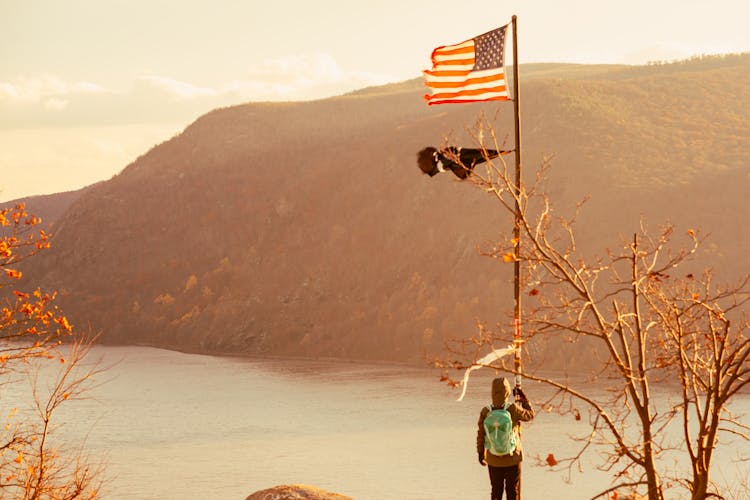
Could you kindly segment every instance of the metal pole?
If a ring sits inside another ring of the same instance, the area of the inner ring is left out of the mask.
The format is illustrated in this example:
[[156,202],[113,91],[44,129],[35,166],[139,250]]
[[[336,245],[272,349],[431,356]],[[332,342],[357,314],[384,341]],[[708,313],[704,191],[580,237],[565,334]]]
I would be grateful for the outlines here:
[[[513,74],[515,94],[514,98],[515,132],[516,143],[515,148],[515,212],[514,235],[515,248],[514,253],[516,257],[514,263],[514,296],[515,300],[514,321],[514,345],[516,349],[515,353],[514,366],[516,372],[520,372],[521,368],[521,291],[520,281],[521,215],[519,200],[521,191],[521,142],[520,119],[520,95],[518,50],[517,37],[517,18],[514,14],[512,18],[513,38]],[[515,377],[515,383],[516,387],[521,387],[521,377],[518,373]]]

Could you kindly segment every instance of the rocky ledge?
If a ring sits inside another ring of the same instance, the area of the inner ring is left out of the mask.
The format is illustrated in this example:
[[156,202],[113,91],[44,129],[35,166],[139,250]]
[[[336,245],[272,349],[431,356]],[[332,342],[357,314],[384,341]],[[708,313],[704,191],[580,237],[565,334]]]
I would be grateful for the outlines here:
[[280,485],[270,488],[255,492],[246,498],[246,500],[353,500],[352,497],[326,491],[313,487],[305,485]]

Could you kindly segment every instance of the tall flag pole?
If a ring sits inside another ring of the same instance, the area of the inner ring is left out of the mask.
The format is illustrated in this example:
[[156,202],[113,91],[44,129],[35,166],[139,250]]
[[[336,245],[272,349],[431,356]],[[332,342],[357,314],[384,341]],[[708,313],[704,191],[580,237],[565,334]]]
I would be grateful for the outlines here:
[[[432,69],[424,71],[425,85],[431,89],[432,93],[424,96],[429,105],[500,100],[513,100],[515,120],[515,183],[514,187],[515,207],[514,230],[514,329],[513,338],[515,386],[521,388],[521,349],[522,345],[521,316],[520,252],[521,248],[521,165],[520,93],[517,39],[517,18],[514,14],[511,23],[460,43],[438,47],[432,51]],[[449,158],[458,157],[464,163],[462,148],[450,147],[440,151],[434,148],[426,148],[419,152],[418,165],[423,172],[431,176],[450,169],[461,179],[468,178],[478,160],[470,161],[470,165],[458,165]],[[513,32],[513,71],[514,97],[510,96],[506,82],[504,57],[506,33],[511,24]],[[493,156],[508,153],[492,151]],[[465,154],[470,158],[468,149]]]
[[514,94],[515,136],[516,140],[515,153],[515,206],[514,239],[515,244],[514,255],[514,297],[515,301],[514,320],[514,342],[515,350],[514,367],[516,372],[515,385],[520,388],[521,384],[521,345],[522,341],[521,330],[521,292],[520,276],[521,222],[520,196],[521,192],[521,140],[520,117],[520,89],[518,73],[519,69],[517,42],[517,18],[514,14],[512,18],[513,36],[513,72]]

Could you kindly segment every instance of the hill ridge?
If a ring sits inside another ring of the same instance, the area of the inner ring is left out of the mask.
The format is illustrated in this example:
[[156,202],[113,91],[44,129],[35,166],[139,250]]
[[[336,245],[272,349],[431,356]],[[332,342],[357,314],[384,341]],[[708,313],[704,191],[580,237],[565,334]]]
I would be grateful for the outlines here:
[[[430,180],[416,169],[416,152],[426,145],[474,144],[469,130],[482,116],[495,127],[501,141],[511,129],[511,103],[426,107],[417,79],[327,99],[294,103],[251,103],[214,110],[200,117],[180,134],[147,151],[112,179],[85,190],[58,221],[52,249],[29,274],[41,285],[59,288],[61,303],[74,323],[102,331],[104,342],[145,344],[202,352],[316,356],[419,362],[442,347],[444,339],[473,332],[477,319],[506,325],[511,301],[509,270],[477,254],[477,246],[509,235],[512,223],[480,192],[445,175]],[[585,248],[601,251],[600,245],[615,245],[643,217],[657,225],[667,219],[679,226],[704,227],[715,236],[705,255],[729,276],[745,272],[750,237],[738,227],[750,210],[743,201],[750,171],[744,144],[750,131],[750,91],[743,83],[750,74],[750,56],[744,55],[722,61],[687,61],[681,69],[659,66],[640,68],[530,65],[522,91],[522,122],[526,173],[531,175],[543,156],[553,154],[553,169],[545,185],[563,212],[589,193],[593,197],[581,218],[580,240]],[[693,78],[703,71],[711,72],[711,80]]]

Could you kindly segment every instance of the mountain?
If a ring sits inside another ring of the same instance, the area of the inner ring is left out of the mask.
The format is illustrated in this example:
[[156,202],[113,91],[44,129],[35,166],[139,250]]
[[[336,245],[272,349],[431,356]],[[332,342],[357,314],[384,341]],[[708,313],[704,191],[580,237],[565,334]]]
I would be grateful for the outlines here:
[[[78,328],[101,331],[103,342],[145,344],[200,352],[414,361],[441,349],[445,339],[474,333],[477,321],[507,324],[512,301],[512,268],[478,254],[477,246],[511,238],[512,221],[483,193],[449,175],[427,178],[416,167],[416,152],[428,145],[475,145],[470,129],[482,115],[494,128],[500,142],[512,140],[512,103],[425,106],[421,81],[413,80],[318,101],[290,103],[252,103],[211,111],[186,128],[183,133],[145,153],[112,179],[86,189],[57,222],[52,248],[27,271],[39,285],[59,289],[61,305]],[[746,272],[750,238],[743,225],[750,211],[744,198],[750,181],[750,151],[744,146],[750,134],[750,54],[639,67],[544,64],[521,66],[522,135],[525,175],[532,176],[544,157],[552,155],[552,170],[545,184],[560,212],[569,213],[577,201],[590,194],[579,223],[579,241],[591,251],[620,246],[637,228],[642,217],[654,226],[669,220],[682,230],[696,228],[712,234],[703,258],[729,277]]]
[[41,218],[42,220],[41,227],[50,230],[54,227],[54,223],[61,217],[74,201],[78,199],[88,188],[83,188],[77,190],[46,195],[39,195],[26,197],[13,200],[2,203],[2,206],[14,206],[23,202],[27,212]]

